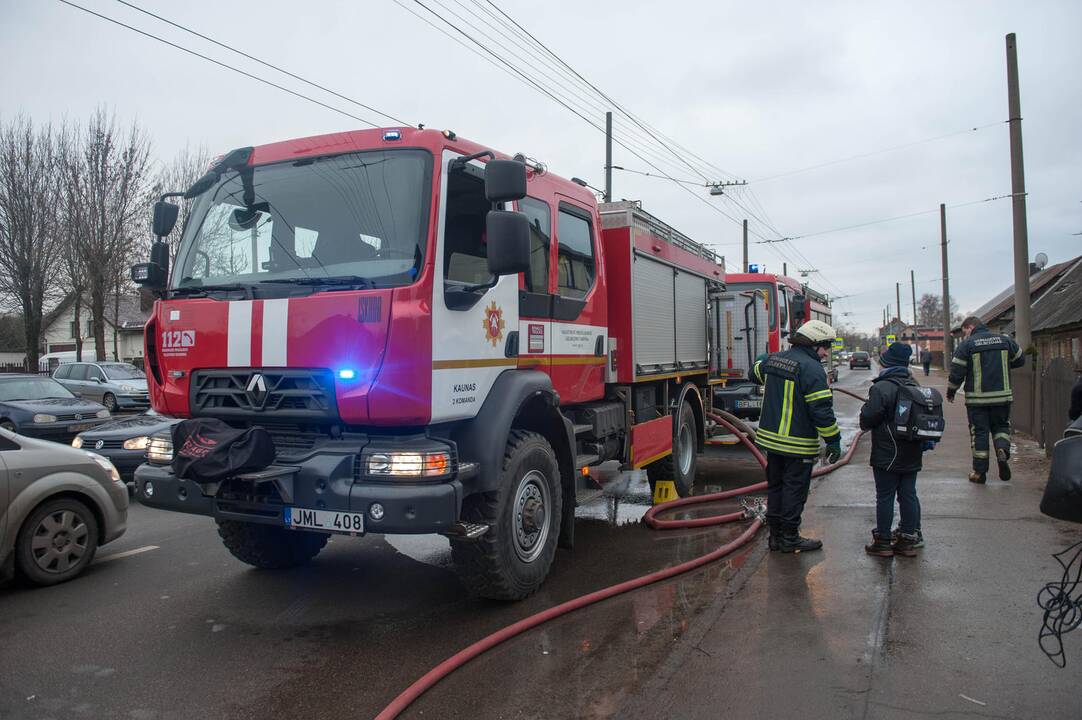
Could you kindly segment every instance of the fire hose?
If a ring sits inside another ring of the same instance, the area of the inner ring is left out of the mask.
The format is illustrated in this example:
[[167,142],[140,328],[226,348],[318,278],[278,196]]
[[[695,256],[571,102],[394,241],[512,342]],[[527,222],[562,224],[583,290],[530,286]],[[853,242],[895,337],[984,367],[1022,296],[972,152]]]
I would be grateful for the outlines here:
[[[704,527],[752,518],[751,524],[735,539],[700,557],[572,599],[509,625],[477,641],[437,665],[403,691],[376,716],[375,720],[394,720],[413,702],[441,680],[476,657],[507,640],[555,618],[624,593],[686,573],[725,557],[751,541],[764,523],[765,508],[762,503],[746,505],[743,511],[691,519],[673,520],[658,519],[657,514],[692,505],[715,502],[763,490],[767,487],[766,481],[722,492],[684,498],[656,505],[645,514],[643,521],[653,529],[670,529]],[[707,413],[707,418],[728,430],[748,448],[765,469],[767,460],[752,441],[753,431],[730,414]],[[851,459],[863,433],[858,431],[843,456],[834,463],[817,467],[812,473],[813,478],[825,475],[847,464]],[[833,388],[861,400],[865,398],[840,388]]]

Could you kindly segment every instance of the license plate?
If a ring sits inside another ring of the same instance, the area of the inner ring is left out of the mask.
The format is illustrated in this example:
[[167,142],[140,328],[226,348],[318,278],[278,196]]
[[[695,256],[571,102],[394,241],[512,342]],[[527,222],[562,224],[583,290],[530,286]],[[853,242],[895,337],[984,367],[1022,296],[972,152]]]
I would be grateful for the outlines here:
[[80,432],[91,429],[97,425],[94,423],[88,423],[84,424],[71,425],[67,429],[71,432]]
[[360,513],[331,511],[285,507],[284,512],[284,523],[287,528],[296,529],[312,529],[336,533],[353,534],[364,534],[364,515]]
[[754,408],[761,409],[762,405],[762,400],[737,400],[734,405],[738,409],[750,409]]

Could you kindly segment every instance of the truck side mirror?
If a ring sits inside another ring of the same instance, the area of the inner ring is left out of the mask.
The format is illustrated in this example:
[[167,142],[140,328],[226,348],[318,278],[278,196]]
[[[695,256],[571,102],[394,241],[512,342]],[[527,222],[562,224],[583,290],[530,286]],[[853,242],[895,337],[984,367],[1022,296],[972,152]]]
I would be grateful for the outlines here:
[[175,226],[179,213],[179,206],[163,200],[160,200],[154,203],[153,216],[153,231],[154,235],[160,238],[169,235]]
[[527,195],[527,176],[525,163],[513,160],[490,160],[485,167],[485,193],[488,201],[495,203],[520,200]]
[[797,320],[802,321],[806,318],[806,301],[804,296],[797,295],[792,297],[791,304],[790,304],[793,317]]
[[488,270],[495,276],[510,275],[528,271],[530,266],[530,225],[525,215],[519,212],[492,210],[487,215],[486,222]]

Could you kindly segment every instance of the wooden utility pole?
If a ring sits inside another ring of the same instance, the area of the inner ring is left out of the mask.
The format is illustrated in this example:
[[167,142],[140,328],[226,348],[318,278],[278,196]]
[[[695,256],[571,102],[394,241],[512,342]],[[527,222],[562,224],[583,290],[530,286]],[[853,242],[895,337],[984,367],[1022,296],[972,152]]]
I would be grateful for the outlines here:
[[743,219],[743,266],[741,272],[746,274],[749,270],[748,243],[748,223],[747,219]]
[[951,361],[953,353],[953,339],[951,335],[951,306],[949,290],[949,280],[948,261],[945,204],[940,204],[942,272],[942,284],[943,321],[944,337],[943,341],[944,351],[944,370],[949,373],[951,368]]
[[783,262],[783,276],[788,276],[787,269],[787,262]]
[[901,310],[900,297],[900,283],[896,281],[896,308],[897,316],[900,323],[902,320],[901,316],[902,314]]
[[605,190],[603,198],[605,202],[612,202],[612,112],[606,112],[606,152],[605,175]]
[[915,353],[919,361],[920,346],[919,340],[917,309],[915,294],[915,272],[911,268],[911,294],[913,314],[913,342]]
[[1014,251],[1014,277],[1015,312],[1014,316],[1016,340],[1021,348],[1028,349],[1031,345],[1031,304],[1026,204],[1019,85],[1016,43],[1014,32],[1006,35],[1012,191],[1012,204]]

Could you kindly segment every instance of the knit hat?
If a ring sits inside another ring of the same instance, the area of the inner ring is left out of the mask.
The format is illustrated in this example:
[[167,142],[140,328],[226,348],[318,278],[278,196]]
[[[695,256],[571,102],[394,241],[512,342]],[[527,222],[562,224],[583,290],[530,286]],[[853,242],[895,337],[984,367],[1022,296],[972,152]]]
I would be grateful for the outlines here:
[[912,354],[912,348],[906,344],[897,342],[890,345],[884,353],[879,357],[880,363],[883,367],[908,366],[910,358]]

